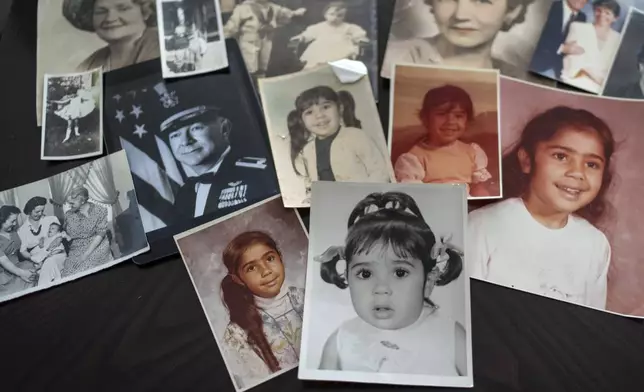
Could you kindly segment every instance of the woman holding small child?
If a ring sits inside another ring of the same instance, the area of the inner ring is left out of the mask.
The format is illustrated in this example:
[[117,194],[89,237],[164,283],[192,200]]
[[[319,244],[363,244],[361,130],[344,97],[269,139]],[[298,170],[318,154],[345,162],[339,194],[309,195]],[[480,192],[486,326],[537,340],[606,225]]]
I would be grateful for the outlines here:
[[19,257],[21,246],[21,240],[17,233],[17,221],[20,211],[17,207],[9,205],[5,205],[0,208],[0,297],[12,294],[24,290],[33,286],[36,275],[34,264],[28,260],[21,261]]

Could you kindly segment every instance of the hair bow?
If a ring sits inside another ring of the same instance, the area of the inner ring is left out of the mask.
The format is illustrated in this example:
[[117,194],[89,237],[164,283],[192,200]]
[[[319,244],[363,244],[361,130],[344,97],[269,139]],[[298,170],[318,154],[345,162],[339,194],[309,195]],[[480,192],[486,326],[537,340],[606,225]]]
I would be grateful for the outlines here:
[[321,254],[313,257],[315,262],[324,263],[334,261],[345,260],[345,250],[344,246],[331,246]]
[[450,242],[452,238],[452,234],[448,234],[447,236],[439,237],[434,245],[431,250],[430,254],[431,258],[435,259],[437,264],[441,264],[446,262],[449,260],[449,256],[447,252],[448,249],[457,253],[462,257],[464,254],[464,252]]

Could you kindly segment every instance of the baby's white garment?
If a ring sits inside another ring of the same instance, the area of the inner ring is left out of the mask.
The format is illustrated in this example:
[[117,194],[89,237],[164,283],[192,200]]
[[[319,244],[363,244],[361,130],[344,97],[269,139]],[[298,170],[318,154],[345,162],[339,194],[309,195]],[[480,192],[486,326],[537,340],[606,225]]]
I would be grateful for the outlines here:
[[302,62],[306,63],[305,68],[313,67],[319,64],[346,58],[353,59],[359,54],[359,45],[358,40],[366,38],[366,31],[356,24],[344,23],[338,26],[334,26],[326,22],[320,22],[307,28],[302,34],[305,42],[311,42],[300,58]]

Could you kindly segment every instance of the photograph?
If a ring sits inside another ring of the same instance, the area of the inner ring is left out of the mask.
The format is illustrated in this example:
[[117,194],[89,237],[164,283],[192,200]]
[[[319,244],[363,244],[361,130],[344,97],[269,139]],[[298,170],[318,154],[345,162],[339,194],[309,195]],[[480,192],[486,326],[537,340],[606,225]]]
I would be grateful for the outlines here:
[[428,386],[473,387],[469,281],[465,263],[466,189],[464,185],[428,184],[374,184],[315,182],[313,188],[309,232],[309,245],[299,379]]
[[621,42],[613,63],[607,78],[602,95],[607,96],[622,98],[644,100],[644,12],[631,7],[622,36]]
[[107,72],[160,57],[155,0],[38,0],[38,9],[36,94],[37,124],[41,126],[43,83],[45,74],[59,74],[86,71],[101,67]]
[[0,303],[5,301],[67,282],[102,270],[149,250],[148,244],[138,210],[138,204],[125,153],[118,152],[39,181],[0,192]]
[[501,77],[501,96],[511,96],[515,99],[501,101],[504,200],[473,209],[468,216],[468,260],[472,277],[527,292],[592,308],[630,316],[644,317],[644,289],[641,283],[644,277],[640,237],[644,235],[638,202],[644,182],[640,169],[644,161],[640,148],[644,140],[640,127],[644,120],[644,114],[638,101],[608,98],[557,90]]
[[395,9],[381,73],[382,77],[389,79],[394,63],[404,63],[496,69],[503,75],[526,80],[532,80],[554,84],[546,79],[535,77],[528,72],[528,67],[541,31],[546,19],[551,0],[496,0],[482,1],[460,0],[396,0]]
[[385,137],[368,78],[363,77],[354,83],[341,83],[330,65],[323,65],[313,69],[283,76],[259,80],[259,90],[262,102],[281,193],[286,207],[310,207],[311,184],[316,181],[373,182],[386,183],[395,181],[393,170],[387,151]]
[[530,71],[587,92],[599,94],[602,90],[620,43],[622,30],[630,6],[644,5],[644,0],[554,0],[550,9],[530,65]]
[[108,151],[126,150],[139,199],[142,220],[150,243],[154,243],[153,251],[136,259],[135,263],[146,258],[157,259],[177,252],[172,236],[213,219],[230,213],[279,193],[261,110],[238,48],[233,40],[225,40],[230,49],[228,55],[231,67],[221,71],[164,82],[159,62],[153,61],[109,74],[105,78],[105,132]]
[[499,115],[499,70],[436,67],[423,65],[395,64],[391,80],[390,119],[388,142],[396,179],[400,183],[461,183],[466,185],[470,199],[498,198],[502,197]]
[[244,391],[271,379],[298,366],[299,361],[304,302],[304,288],[307,257],[308,237],[296,210],[285,209],[278,195],[223,218],[216,220],[175,236],[176,242],[236,391]]
[[332,61],[343,59],[357,60],[365,63],[372,78],[373,87],[376,92],[378,59],[377,48],[377,2],[373,0],[228,0],[226,9],[222,8],[223,19],[225,23],[224,30],[227,37],[237,39],[249,71],[254,79],[284,75],[311,68]]
[[222,27],[221,15],[219,7],[219,0],[161,0],[156,2],[159,27],[158,27],[161,52],[162,69],[164,78],[184,77],[218,70],[227,67],[228,63],[225,40]]
[[43,103],[43,119],[41,133],[41,160],[66,160],[84,158],[101,155],[103,151],[102,101],[103,91],[103,75],[100,67],[86,72],[58,75],[45,75]]

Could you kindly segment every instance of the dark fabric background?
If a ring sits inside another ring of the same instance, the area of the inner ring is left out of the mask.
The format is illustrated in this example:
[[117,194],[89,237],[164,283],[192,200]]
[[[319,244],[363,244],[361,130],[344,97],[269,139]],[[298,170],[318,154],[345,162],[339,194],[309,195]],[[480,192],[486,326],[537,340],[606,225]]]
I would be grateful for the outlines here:
[[[234,391],[233,387],[181,259],[173,258],[144,268],[126,263],[87,278],[0,305],[0,391]],[[641,322],[598,312],[474,281],[471,289],[475,384],[473,391],[507,392],[522,391],[548,392],[553,391],[642,391],[644,383],[644,329]],[[0,0],[0,84],[2,91],[0,110],[0,190],[42,178],[81,163],[73,162],[54,164],[39,160],[40,133],[35,124],[36,0]],[[252,390],[259,392],[286,391],[417,391],[421,388],[306,382],[298,381],[296,371],[290,371]],[[388,0],[379,0],[380,49],[384,49],[393,4]],[[384,121],[389,108],[387,85],[381,87],[381,113]],[[436,388],[431,391],[456,391],[448,388]]]

